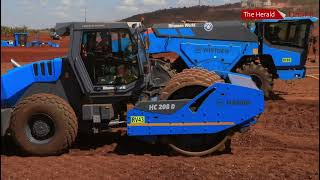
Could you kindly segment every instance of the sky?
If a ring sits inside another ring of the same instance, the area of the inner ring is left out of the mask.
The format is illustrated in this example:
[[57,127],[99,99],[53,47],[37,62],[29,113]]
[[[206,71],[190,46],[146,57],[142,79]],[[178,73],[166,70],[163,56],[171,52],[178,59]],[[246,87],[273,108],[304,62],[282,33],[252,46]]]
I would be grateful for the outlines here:
[[[160,9],[175,7],[186,7],[198,5],[199,0],[1,0],[1,25],[12,26],[21,26],[25,25],[29,27],[38,29],[43,28],[54,27],[55,23],[59,22],[78,21],[84,21],[86,13],[86,17],[87,21],[100,21],[107,22],[116,21],[136,14],[154,11]],[[221,5],[227,3],[233,3],[241,1],[239,0],[200,0],[200,4],[205,5]]]

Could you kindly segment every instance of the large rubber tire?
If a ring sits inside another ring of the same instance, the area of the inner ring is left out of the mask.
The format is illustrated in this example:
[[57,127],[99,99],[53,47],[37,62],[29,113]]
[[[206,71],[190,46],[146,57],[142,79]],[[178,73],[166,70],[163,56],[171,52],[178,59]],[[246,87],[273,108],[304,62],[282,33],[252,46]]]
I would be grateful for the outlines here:
[[216,82],[223,82],[223,80],[216,74],[207,70],[203,69],[199,69],[193,68],[195,69],[186,69],[179,73],[173,76],[167,83],[165,87],[161,90],[160,97],[161,100],[168,100],[174,98],[173,96],[178,94],[181,89],[189,87],[200,86],[204,88],[199,88],[199,90],[193,90],[193,94],[189,96],[183,98],[193,98],[203,90]]
[[[207,70],[201,69],[186,69],[181,72],[177,74],[169,81],[168,81],[166,85],[161,91],[160,99],[163,100],[185,99],[189,99],[193,98],[205,89],[216,82],[223,82],[223,80],[216,74]],[[195,150],[188,150],[178,145],[181,139],[188,142],[188,137],[182,136],[172,136],[168,144],[172,149],[181,154],[188,156],[201,156],[208,155],[218,150],[224,151],[227,145],[226,143],[229,138],[228,134],[224,133],[220,139],[220,140],[213,144],[208,145],[208,146],[204,144],[206,147],[200,150],[195,146]],[[193,138],[200,137],[199,135]],[[177,142],[177,138],[180,138]]]
[[[34,95],[27,97],[17,104],[11,116],[10,129],[11,136],[16,144],[20,147],[22,151],[30,155],[44,156],[49,155],[57,155],[66,151],[72,144],[77,136],[78,128],[77,118],[73,109],[65,100],[57,96],[50,94],[34,94]],[[44,129],[51,133],[42,134]],[[43,122],[47,123],[47,126],[43,126]]]
[[247,75],[251,76],[253,80],[256,84],[258,88],[264,91],[264,96],[267,98],[269,98],[272,91],[273,85],[273,80],[272,75],[273,74],[269,73],[268,69],[264,67],[259,63],[249,62],[251,63],[244,64],[240,67],[236,69],[236,72]]

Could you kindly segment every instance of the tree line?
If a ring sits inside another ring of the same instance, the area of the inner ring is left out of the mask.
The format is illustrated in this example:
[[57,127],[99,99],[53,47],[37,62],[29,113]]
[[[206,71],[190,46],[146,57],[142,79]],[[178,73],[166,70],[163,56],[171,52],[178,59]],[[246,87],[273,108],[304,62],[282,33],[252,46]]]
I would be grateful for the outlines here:
[[35,34],[41,31],[47,31],[51,30],[51,28],[41,29],[36,29],[28,28],[27,26],[17,27],[1,26],[1,35],[10,35],[14,33],[27,32],[31,34]]

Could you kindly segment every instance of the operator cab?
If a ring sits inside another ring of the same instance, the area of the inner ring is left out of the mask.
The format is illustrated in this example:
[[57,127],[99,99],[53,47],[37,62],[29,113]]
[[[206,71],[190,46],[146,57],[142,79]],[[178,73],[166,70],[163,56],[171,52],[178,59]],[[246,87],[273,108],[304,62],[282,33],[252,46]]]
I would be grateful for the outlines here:
[[[275,67],[275,77],[284,80],[299,78],[303,78],[305,75],[305,66],[307,58],[309,44],[311,33],[312,24],[317,21],[317,17],[286,17],[283,19],[269,19],[257,21],[255,24],[255,33],[258,37],[259,42],[259,46],[258,53],[261,55],[272,55],[273,61],[265,61],[265,63]],[[296,71],[291,71],[294,69]]]
[[138,61],[135,47],[134,42],[130,34],[129,30],[125,29],[109,29],[106,30],[83,31],[82,37],[81,48],[81,56],[82,60],[85,65],[94,86],[113,85],[127,85],[137,80],[140,74],[139,69]]
[[288,17],[282,20],[273,19],[257,21],[256,24],[255,32],[258,36],[263,37],[263,42],[267,43],[270,46],[276,46],[277,48],[288,49],[300,52],[300,53],[305,54],[307,50],[308,46],[310,31],[312,24],[317,20],[312,18],[296,17]]
[[308,38],[311,24],[310,22],[302,21],[287,21],[283,22],[265,23],[264,28],[264,32],[265,32],[264,36],[267,41],[273,45],[287,46],[292,47],[303,48],[303,49],[307,47]]
[[55,31],[61,36],[70,36],[71,46],[67,59],[77,78],[81,87],[83,93],[89,96],[89,99],[97,100],[101,100],[104,96],[103,101],[110,102],[110,99],[117,101],[121,99],[129,98],[138,91],[141,91],[145,86],[146,72],[145,74],[144,68],[148,63],[146,56],[138,30],[140,26],[138,22],[132,24],[124,22],[109,23],[99,22],[71,22],[67,23],[57,23]]

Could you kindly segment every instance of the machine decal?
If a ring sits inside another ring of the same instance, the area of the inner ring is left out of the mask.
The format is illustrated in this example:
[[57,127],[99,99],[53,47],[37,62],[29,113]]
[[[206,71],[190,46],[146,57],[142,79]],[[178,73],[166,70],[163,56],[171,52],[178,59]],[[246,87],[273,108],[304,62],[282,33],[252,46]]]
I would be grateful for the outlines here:
[[212,31],[213,27],[213,24],[210,22],[208,22],[204,24],[204,27],[205,31]]
[[145,117],[143,116],[133,116],[129,117],[131,118],[131,124],[139,124],[140,125],[145,123]]
[[189,27],[196,27],[195,23],[187,23],[183,24],[168,24],[168,27],[170,28],[174,28]]
[[246,106],[244,105],[249,105],[252,103],[248,100],[228,100],[227,99],[226,104],[231,105],[243,105]]
[[229,50],[225,48],[224,49],[222,48],[216,48],[212,47],[214,48],[209,47],[207,48],[203,48],[203,52],[206,53],[222,54],[228,54],[229,52]]
[[151,102],[145,101],[147,102],[141,102],[136,105],[136,109],[137,108],[144,111],[148,111],[156,113],[167,114],[173,113],[180,109],[182,107],[187,103],[190,101],[186,99],[184,100],[166,100],[155,102]]
[[282,58],[282,62],[287,63],[291,63],[292,62],[292,58]]
[[150,111],[155,110],[174,110],[176,106],[174,105],[176,104],[151,104],[149,105],[149,109]]
[[132,123],[127,125],[130,126],[209,126],[207,125],[214,126],[218,126],[222,125],[220,126],[230,125],[234,125],[234,122],[205,122],[201,123],[139,123],[141,124],[137,123]]

